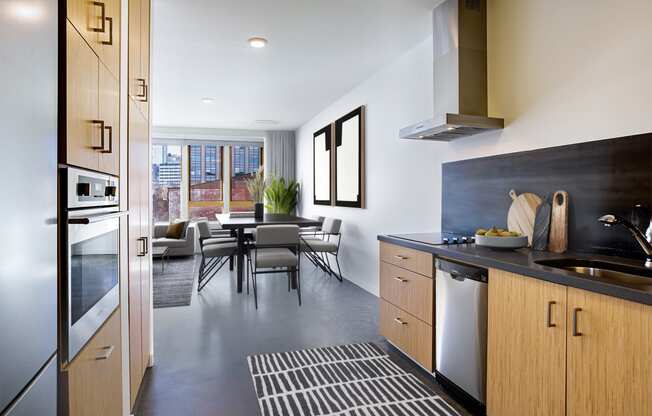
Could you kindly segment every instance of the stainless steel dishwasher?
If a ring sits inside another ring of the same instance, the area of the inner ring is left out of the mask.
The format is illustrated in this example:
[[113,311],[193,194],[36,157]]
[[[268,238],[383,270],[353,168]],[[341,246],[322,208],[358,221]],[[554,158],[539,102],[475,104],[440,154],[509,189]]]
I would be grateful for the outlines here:
[[446,387],[452,388],[452,393],[466,400],[473,407],[484,407],[486,392],[487,309],[488,270],[447,260],[437,259],[436,290],[436,334],[435,338],[436,352],[435,377]]

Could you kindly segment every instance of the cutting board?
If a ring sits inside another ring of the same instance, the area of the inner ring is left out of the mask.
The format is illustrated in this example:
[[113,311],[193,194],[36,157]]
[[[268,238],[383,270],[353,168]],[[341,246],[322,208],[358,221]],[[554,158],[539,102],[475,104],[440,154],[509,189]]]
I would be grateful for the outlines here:
[[554,193],[552,200],[552,207],[551,222],[548,249],[554,253],[563,253],[567,250],[568,242],[568,220],[569,196],[566,191],[558,191]]
[[537,195],[532,193],[525,193],[518,195],[515,190],[510,190],[509,195],[513,201],[509,209],[507,220],[508,229],[511,231],[516,231],[528,237],[529,246],[532,243],[534,224],[537,208],[542,202],[541,198]]
[[547,250],[550,229],[551,207],[551,198],[550,195],[541,203],[537,209],[535,218],[532,244],[532,248],[535,250],[543,251]]

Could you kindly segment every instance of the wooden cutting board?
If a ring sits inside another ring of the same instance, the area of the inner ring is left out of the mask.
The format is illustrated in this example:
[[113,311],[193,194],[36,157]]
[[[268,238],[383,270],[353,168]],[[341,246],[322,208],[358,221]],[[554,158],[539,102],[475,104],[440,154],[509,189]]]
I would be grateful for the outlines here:
[[507,220],[508,229],[511,231],[516,231],[528,237],[529,246],[532,243],[534,224],[537,208],[542,202],[541,198],[537,195],[532,193],[525,193],[518,195],[515,190],[510,190],[509,195],[513,201],[509,209]]
[[548,250],[554,253],[563,253],[567,250],[568,242],[568,220],[569,196],[566,191],[558,191],[554,193],[552,200],[552,208],[550,232],[549,239]]

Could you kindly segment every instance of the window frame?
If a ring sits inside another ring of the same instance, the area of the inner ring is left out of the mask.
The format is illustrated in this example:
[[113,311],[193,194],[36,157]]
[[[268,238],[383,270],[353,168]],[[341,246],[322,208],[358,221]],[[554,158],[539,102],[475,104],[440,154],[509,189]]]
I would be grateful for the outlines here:
[[254,144],[248,143],[243,145],[230,145],[231,151],[229,165],[229,169],[228,169],[230,185],[229,188],[229,198],[230,206],[237,205],[240,203],[254,203],[253,199],[245,200],[233,200],[233,188],[234,166],[234,146],[244,146],[246,147],[257,146],[259,150],[259,168],[264,166],[264,144]]

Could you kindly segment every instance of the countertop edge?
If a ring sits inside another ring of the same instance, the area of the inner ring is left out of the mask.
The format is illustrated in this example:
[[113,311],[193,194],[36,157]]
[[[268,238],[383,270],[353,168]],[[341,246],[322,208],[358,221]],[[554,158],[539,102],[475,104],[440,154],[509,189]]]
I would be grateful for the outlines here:
[[[378,240],[421,251],[428,252],[440,257],[467,263],[482,267],[498,269],[566,286],[585,290],[642,304],[652,305],[652,294],[628,288],[586,278],[572,273],[543,266],[517,264],[479,254],[472,254],[456,250],[454,246],[436,246],[386,235],[377,235]],[[563,255],[550,255],[558,258]]]

